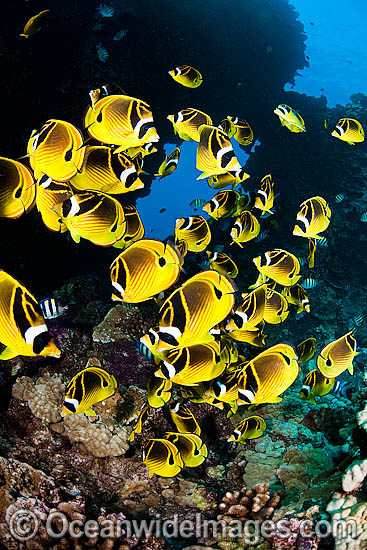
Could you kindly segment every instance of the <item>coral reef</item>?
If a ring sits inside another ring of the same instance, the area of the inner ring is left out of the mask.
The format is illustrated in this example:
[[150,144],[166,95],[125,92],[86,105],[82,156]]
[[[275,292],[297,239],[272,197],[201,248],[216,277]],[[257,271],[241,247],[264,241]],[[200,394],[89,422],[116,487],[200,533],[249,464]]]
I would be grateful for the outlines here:
[[218,507],[220,513],[216,519],[223,520],[228,524],[234,519],[243,519],[247,518],[256,519],[267,519],[272,517],[275,508],[279,503],[281,497],[277,493],[271,494],[269,484],[265,483],[260,483],[250,488],[243,486],[239,491],[229,492],[226,493]]

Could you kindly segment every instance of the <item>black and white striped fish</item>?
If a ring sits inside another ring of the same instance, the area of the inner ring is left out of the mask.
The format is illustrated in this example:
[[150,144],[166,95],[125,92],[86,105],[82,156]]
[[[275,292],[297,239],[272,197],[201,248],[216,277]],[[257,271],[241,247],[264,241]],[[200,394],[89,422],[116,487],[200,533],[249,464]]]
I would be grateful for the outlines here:
[[67,311],[68,307],[66,306],[62,306],[57,302],[55,298],[45,298],[39,302],[43,315],[45,319],[54,319],[61,316]]

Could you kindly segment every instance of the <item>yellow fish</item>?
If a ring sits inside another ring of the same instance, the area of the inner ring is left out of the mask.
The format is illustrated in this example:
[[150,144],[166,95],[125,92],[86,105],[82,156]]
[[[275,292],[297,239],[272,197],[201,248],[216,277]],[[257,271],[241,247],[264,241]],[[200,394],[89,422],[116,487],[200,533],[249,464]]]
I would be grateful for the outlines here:
[[214,341],[207,344],[199,344],[168,351],[165,359],[158,370],[154,374],[158,377],[163,378],[184,386],[189,386],[215,378],[223,372],[226,366],[225,362],[221,360],[220,353],[220,347],[218,343]]
[[148,155],[156,153],[159,150],[150,142],[147,143],[141,146],[134,147],[130,147],[125,150],[125,153],[130,159],[134,160],[136,157],[141,155],[143,158]]
[[236,128],[234,123],[230,118],[226,118],[221,121],[220,125],[218,125],[218,128],[226,133],[229,138],[233,137],[233,136],[236,132]]
[[55,232],[65,233],[68,230],[65,224],[60,219],[60,217],[56,211],[56,205],[70,198],[73,194],[72,188],[68,182],[55,182],[47,180],[46,185],[38,185],[37,189],[36,202],[37,209],[40,213],[43,221],[47,228]]
[[230,278],[209,270],[200,272],[189,279],[180,287],[172,293],[162,306],[159,312],[160,317],[158,334],[159,342],[156,351],[160,352],[176,347],[183,347],[195,344],[211,342],[215,339],[208,332],[212,327],[225,319],[233,307],[234,303],[234,294],[236,287]]
[[68,122],[54,119],[50,119],[44,124],[38,133],[35,129],[32,133],[28,143],[27,150],[31,165],[34,170],[36,179],[45,174],[53,180],[64,182],[69,181],[83,165],[86,149],[83,145],[83,138],[81,132],[74,126]]
[[160,179],[163,179],[174,172],[176,170],[180,156],[180,149],[178,146],[169,156],[165,156],[165,159],[158,169],[158,173],[155,174],[155,176],[160,176]]
[[317,239],[313,238],[309,238],[308,241],[308,249],[307,258],[308,266],[311,270],[312,269],[314,268],[314,264],[315,254],[317,243]]
[[242,244],[251,240],[255,238],[259,235],[260,231],[260,224],[257,219],[252,213],[248,211],[244,211],[235,221],[234,225],[231,230],[230,235],[232,239],[232,244],[236,243],[242,248]]
[[301,285],[297,284],[293,286],[285,287],[282,291],[282,295],[284,296],[288,303],[298,306],[297,313],[301,313],[303,310],[310,314],[310,304],[309,299],[304,288]]
[[149,471],[149,478],[156,474],[163,477],[173,477],[179,473],[183,467],[183,461],[177,447],[172,443],[166,439],[149,439],[145,446],[143,453],[143,462],[147,467]]
[[168,74],[177,82],[182,85],[186,87],[192,88],[196,88],[201,85],[203,79],[201,73],[196,69],[188,65],[183,65],[169,71],[168,70]]
[[189,408],[181,403],[177,402],[170,405],[169,409],[172,421],[173,421],[178,432],[183,433],[193,433],[200,436],[201,429],[195,417]]
[[293,235],[300,236],[307,238],[319,239],[321,238],[319,234],[327,229],[330,223],[331,211],[326,201],[322,197],[316,196],[305,200],[300,206],[300,210],[297,215],[297,220],[298,224],[296,224],[293,230]]
[[296,348],[296,352],[298,356],[298,364],[302,364],[309,361],[315,355],[317,342],[316,338],[311,337],[298,344]]
[[197,179],[200,180],[215,175],[222,174],[228,172],[232,173],[243,170],[234,152],[230,140],[226,134],[219,129],[212,126],[203,124],[199,129],[200,139],[197,151],[196,164],[196,168],[203,172]]
[[245,146],[249,144],[253,141],[253,132],[251,127],[247,121],[238,117],[227,116],[227,118],[233,122],[236,130],[234,134],[234,138],[240,145]]
[[24,27],[23,33],[22,33],[18,36],[28,38],[40,30],[41,26],[41,20],[44,16],[46,14],[50,12],[51,11],[47,9],[42,11],[30,18],[27,22]]
[[270,324],[277,324],[281,323],[285,321],[289,314],[288,302],[284,296],[273,289],[267,287],[266,294],[266,298],[264,312],[264,321]]
[[238,384],[240,371],[238,368],[236,371],[230,372],[226,370],[218,377],[210,383],[210,387],[205,391],[205,397],[211,397],[223,402],[228,403],[237,402],[238,396]]
[[102,146],[91,146],[86,148],[86,154],[83,166],[70,180],[74,188],[81,190],[93,190],[103,192],[110,194],[120,194],[144,188],[144,184],[138,176],[134,163],[124,153],[115,154],[110,147]]
[[114,291],[111,299],[131,303],[138,303],[149,299],[173,285],[178,278],[181,270],[182,260],[179,252],[173,245],[156,240],[148,239],[143,239],[130,246],[119,255],[111,265],[111,279]]
[[158,347],[159,337],[158,333],[159,327],[154,327],[149,329],[147,333],[140,338],[140,342],[151,352],[154,358],[154,361],[157,366],[166,359],[167,352],[157,352],[156,348]]
[[215,219],[230,217],[237,209],[237,203],[239,199],[240,195],[237,191],[231,190],[221,190],[209,201],[202,207],[204,211]]
[[286,126],[291,132],[295,133],[306,132],[304,121],[300,114],[299,114],[292,108],[284,104],[280,104],[273,112],[278,116],[282,126]]
[[343,141],[345,141],[351,145],[355,145],[355,143],[359,143],[364,141],[364,131],[362,126],[358,120],[350,118],[343,118],[339,120],[335,130],[331,134],[332,136],[337,138]]
[[265,322],[261,321],[258,326],[249,328],[241,329],[234,329],[229,332],[230,337],[237,341],[243,342],[258,347],[263,347],[265,344],[265,337],[264,332]]
[[160,378],[153,378],[147,382],[147,398],[149,406],[153,408],[159,408],[166,404],[171,398],[172,381]]
[[240,377],[238,390],[239,392],[239,404],[250,405],[257,405],[265,403],[277,403],[283,399],[279,396],[294,382],[298,375],[299,369],[296,352],[293,347],[287,344],[280,343],[262,352],[244,366]]
[[348,390],[350,390],[350,386],[346,382],[342,382],[334,378],[325,378],[316,368],[307,374],[299,394],[299,398],[305,400],[309,401],[315,405],[316,405],[315,397],[321,397],[328,394],[339,395],[348,398]]
[[254,328],[263,320],[265,308],[267,289],[267,285],[264,284],[254,289],[251,293],[242,293],[243,303],[237,308],[227,324],[226,329],[227,331],[231,332],[235,330],[246,330]]
[[261,437],[266,429],[266,422],[262,417],[258,416],[250,416],[241,421],[235,428],[233,434],[229,437],[227,441],[232,441],[242,443],[244,444],[248,439],[255,439]]
[[195,434],[167,432],[164,437],[177,447],[179,451],[185,466],[188,467],[196,467],[203,463],[208,453],[207,448],[199,436]]
[[143,146],[147,143],[155,143],[159,141],[159,136],[154,125],[153,116],[151,111],[149,105],[141,100],[125,95],[109,95],[98,100],[93,109],[89,107],[85,116],[84,125],[91,137],[105,144],[112,144],[118,146],[114,151],[115,154],[133,147]]
[[134,242],[138,241],[142,239],[144,235],[144,227],[138,212],[134,206],[125,204],[122,207],[124,214],[125,226],[125,230],[123,234],[113,245],[116,248],[123,249],[129,246]]
[[180,218],[176,220],[175,233],[175,241],[176,243],[184,241],[187,245],[187,250],[193,252],[203,252],[211,241],[211,232],[207,221],[201,216],[191,216],[187,218]]
[[93,405],[106,399],[114,394],[118,386],[116,378],[103,369],[96,367],[88,367],[76,374],[67,385],[63,406],[61,413],[62,416],[73,414],[79,414],[84,413],[89,416],[96,416],[96,413],[91,408]]
[[232,189],[240,183],[244,181],[250,177],[250,175],[246,173],[243,167],[240,171],[215,175],[212,176],[207,179],[209,186],[215,189],[220,189],[231,185]]
[[201,125],[212,125],[212,119],[206,114],[194,108],[181,109],[176,115],[168,115],[167,118],[172,124],[175,132],[183,141],[193,141],[200,142],[200,136],[199,129]]
[[0,269],[0,342],[6,346],[4,350],[0,353],[0,360],[6,360],[11,359],[19,355],[26,356],[46,356],[59,358],[62,354],[56,346],[49,332],[39,304],[28,290],[18,281],[4,271]]
[[36,188],[32,174],[28,168],[19,162],[5,157],[0,157],[0,218],[6,218],[15,219],[19,217],[24,213],[30,211],[34,206],[36,198]]
[[217,271],[218,273],[227,275],[232,279],[237,277],[238,273],[238,268],[234,261],[226,254],[222,252],[213,252],[207,251],[206,253],[208,257],[210,268]]
[[256,195],[254,207],[259,209],[262,211],[261,216],[263,216],[267,213],[269,214],[273,214],[272,208],[274,203],[274,194],[272,178],[270,174],[268,174],[262,179],[260,183],[260,187],[257,192]]
[[297,257],[285,250],[279,249],[274,249],[274,250],[266,252],[263,257],[259,256],[253,259],[253,261],[260,273],[268,277],[277,283],[283,286],[293,286],[301,278],[299,261]]
[[128,441],[133,443],[135,439],[135,435],[141,433],[144,424],[147,420],[149,416],[150,412],[150,409],[149,404],[145,403],[144,405],[139,412],[137,420],[128,439]]
[[55,209],[62,223],[66,225],[74,242],[79,243],[81,238],[87,239],[94,244],[101,246],[110,246],[120,240],[126,229],[126,225],[124,211],[120,203],[112,197],[106,194],[94,191],[84,191],[76,194],[56,205]]
[[360,352],[356,352],[357,344],[352,330],[338,339],[331,342],[322,349],[317,358],[317,366],[321,373],[327,378],[334,378],[338,376],[347,369],[352,376],[353,374],[353,359]]

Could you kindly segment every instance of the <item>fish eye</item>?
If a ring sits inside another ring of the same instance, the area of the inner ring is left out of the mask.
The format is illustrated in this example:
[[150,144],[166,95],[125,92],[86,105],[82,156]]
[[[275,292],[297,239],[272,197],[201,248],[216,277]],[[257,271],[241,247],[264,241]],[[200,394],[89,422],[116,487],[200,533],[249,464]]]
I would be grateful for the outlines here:
[[96,120],[97,122],[101,123],[102,121],[102,112],[101,112],[97,115]]
[[70,150],[66,151],[65,156],[65,161],[70,161],[72,159],[72,155],[73,151],[71,148]]
[[238,329],[241,329],[243,325],[243,318],[239,315],[236,313],[235,313],[232,318],[233,321]]
[[51,337],[48,331],[39,334],[34,338],[33,343],[33,352],[36,354],[40,354],[44,348],[48,345],[51,339]]
[[166,332],[160,332],[159,335],[161,340],[167,344],[175,347],[178,346],[178,343],[176,339],[170,334]]
[[166,262],[165,258],[161,257],[160,257],[158,262],[160,267],[164,267],[165,266],[167,262]]
[[20,198],[22,193],[22,187],[18,187],[15,192],[14,197],[16,198]]
[[332,366],[332,361],[328,358],[325,363],[327,367],[328,365],[329,367]]

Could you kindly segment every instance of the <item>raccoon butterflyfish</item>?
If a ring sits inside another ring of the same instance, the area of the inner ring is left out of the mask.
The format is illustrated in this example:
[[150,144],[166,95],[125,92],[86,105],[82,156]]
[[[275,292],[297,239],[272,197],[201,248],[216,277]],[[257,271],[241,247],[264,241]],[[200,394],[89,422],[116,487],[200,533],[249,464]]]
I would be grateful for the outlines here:
[[204,396],[214,398],[220,401],[227,403],[237,402],[238,396],[238,383],[240,371],[238,368],[237,370],[232,372],[224,371],[221,375],[211,382],[209,388],[205,392]]
[[251,127],[247,121],[238,117],[227,116],[227,118],[233,122],[236,130],[234,134],[234,138],[240,145],[245,146],[249,144],[253,141],[253,132]]
[[327,378],[334,378],[338,376],[347,369],[352,376],[353,374],[353,358],[360,353],[356,351],[357,345],[353,331],[351,331],[338,339],[331,342],[322,349],[317,358],[317,366],[321,373]]
[[240,183],[244,181],[250,177],[250,175],[246,173],[244,167],[239,171],[234,173],[230,172],[225,173],[211,176],[207,180],[209,186],[215,189],[220,189],[231,185],[232,189]]
[[301,277],[300,272],[300,263],[296,256],[285,250],[279,249],[275,249],[267,252],[263,255],[252,259],[260,273],[268,277],[277,283],[283,286],[292,286],[297,283]]
[[316,338],[311,337],[298,344],[296,348],[296,352],[298,356],[298,363],[301,364],[308,362],[315,355],[317,342]]
[[118,385],[115,377],[103,369],[96,367],[88,367],[76,374],[67,385],[63,406],[61,413],[62,416],[73,414],[79,414],[84,413],[89,416],[96,416],[96,413],[91,408],[93,405],[106,399],[114,394]]
[[226,133],[229,138],[233,137],[233,136],[236,132],[236,128],[234,122],[229,118],[224,118],[218,126],[218,128]]
[[280,104],[274,111],[274,112],[279,118],[282,126],[286,126],[291,132],[295,133],[306,132],[304,121],[300,114],[299,114],[292,108],[284,104]]
[[111,265],[111,279],[113,288],[112,300],[116,300],[131,303],[138,303],[149,299],[173,285],[178,278],[181,270],[182,260],[180,253],[174,245],[157,240],[147,239],[143,239],[134,243],[121,253],[114,261]]
[[266,336],[264,333],[265,322],[261,321],[256,327],[247,328],[243,329],[234,329],[229,332],[229,336],[235,340],[240,342],[247,343],[256,347],[261,347],[265,346],[265,340]]
[[155,373],[155,376],[169,380],[172,382],[185,386],[189,386],[216,378],[224,371],[226,364],[220,357],[220,347],[218,343],[214,341],[207,344],[197,344],[168,351],[165,359]]
[[112,144],[118,146],[113,152],[116,154],[131,147],[142,146],[147,143],[154,143],[159,141],[159,136],[155,127],[152,113],[148,104],[139,99],[124,95],[109,95],[101,99],[99,99],[95,105],[95,110],[89,107],[85,116],[84,125],[87,129],[90,136],[99,141],[106,144]]
[[166,404],[171,398],[172,388],[172,382],[173,381],[154,377],[147,382],[147,398],[149,405],[153,408],[159,408]]
[[277,403],[283,399],[279,396],[294,382],[298,375],[299,369],[296,352],[293,347],[287,344],[280,343],[262,352],[244,366],[240,376],[238,389],[239,393],[239,398],[238,403],[242,405],[270,403]]
[[266,298],[263,318],[266,323],[273,324],[277,324],[281,323],[285,321],[289,314],[288,302],[284,296],[273,289],[267,287],[266,292]]
[[348,399],[349,399],[349,392],[351,388],[349,384],[341,381],[335,378],[326,378],[316,369],[312,369],[306,376],[299,394],[299,398],[305,400],[309,401],[315,405],[316,405],[315,397],[321,397],[329,394],[340,395]]
[[86,154],[83,166],[73,177],[70,181],[76,190],[93,190],[103,192],[110,194],[121,194],[143,188],[144,184],[138,176],[135,166],[131,159],[122,153],[114,154],[110,147],[100,146],[88,146],[86,149]]
[[83,165],[86,149],[83,145],[83,138],[81,132],[74,126],[70,123],[62,120],[50,119],[44,124],[38,133],[35,129],[32,133],[28,143],[27,150],[31,165],[34,170],[36,179],[45,174],[53,180],[64,182],[69,181]]
[[176,446],[166,439],[149,439],[143,451],[143,462],[149,470],[149,478],[156,474],[163,477],[173,477],[180,472],[184,465],[180,454]]
[[293,235],[316,239],[320,239],[319,233],[325,231],[328,227],[330,223],[331,212],[326,200],[319,196],[315,196],[308,199],[300,205],[300,210],[297,215],[297,220],[298,224],[296,224],[293,230]]
[[183,347],[213,341],[214,337],[208,332],[212,327],[225,319],[233,307],[234,303],[234,294],[236,287],[230,278],[215,271],[208,270],[200,272],[189,279],[180,287],[173,292],[161,307],[158,332],[159,342],[156,350],[160,352],[176,347]]
[[184,141],[193,141],[200,142],[200,136],[199,129],[201,125],[212,125],[212,119],[206,114],[194,108],[186,108],[173,115],[168,115],[167,118],[172,124],[175,132]]
[[188,467],[197,467],[204,461],[208,454],[207,448],[200,437],[196,434],[184,433],[167,432],[164,437],[177,447],[179,451],[185,466]]
[[180,148],[178,147],[167,157],[166,155],[165,159],[160,166],[155,176],[160,176],[160,179],[163,179],[174,172],[176,170],[180,156]]
[[314,268],[315,254],[317,243],[317,239],[313,238],[309,238],[308,241],[308,245],[307,260],[309,269],[313,269]]
[[297,284],[290,287],[285,287],[282,291],[283,296],[284,296],[288,303],[298,306],[297,313],[301,313],[303,310],[310,314],[310,304],[309,299],[304,288],[301,285]]
[[186,87],[192,88],[196,88],[201,85],[203,79],[201,73],[196,69],[188,65],[184,65],[175,68],[167,72],[176,82]]
[[[218,337],[216,337],[216,341],[219,342],[220,348],[220,360],[226,364],[227,369],[232,365],[237,363],[239,355],[238,349],[233,341],[228,334],[223,334]],[[212,333],[211,331],[208,332]]]
[[237,209],[237,203],[239,199],[240,195],[237,191],[231,190],[221,190],[209,201],[202,207],[204,211],[215,219],[226,218],[231,216],[236,213]]
[[50,12],[50,9],[46,9],[31,17],[27,22],[24,27],[23,32],[18,36],[28,38],[37,32],[41,29],[42,21],[44,17],[44,15]]
[[126,148],[125,153],[129,158],[133,160],[137,157],[141,155],[143,158],[148,155],[156,153],[159,150],[150,142],[147,143],[141,146]]
[[61,352],[56,346],[49,332],[39,304],[30,292],[18,281],[4,271],[0,269],[0,342],[6,346],[4,350],[0,353],[0,360],[7,360],[15,357],[19,355],[28,356],[47,356],[59,358],[61,356]]
[[203,252],[211,241],[211,232],[207,221],[201,216],[191,216],[186,218],[180,218],[176,220],[175,231],[175,242],[178,243],[183,241],[187,243],[187,250],[193,252]]
[[181,255],[182,259],[184,259],[187,254],[188,250],[188,246],[187,242],[183,240],[180,240],[176,242],[175,245],[179,251]]
[[150,408],[148,403],[145,403],[139,412],[138,417],[128,439],[129,442],[133,443],[135,439],[135,435],[139,434],[142,432],[143,426],[147,420],[149,416],[150,412]]
[[219,273],[228,275],[232,279],[237,277],[238,273],[238,268],[234,261],[226,254],[222,252],[213,252],[207,251],[206,253],[208,257],[209,264],[211,269],[215,270]]
[[35,204],[36,196],[36,188],[31,171],[24,165],[17,161],[0,156],[0,217],[16,219],[24,213],[31,210]]
[[272,176],[269,174],[262,178],[260,183],[260,187],[257,192],[256,195],[254,207],[259,209],[262,211],[261,216],[264,216],[266,213],[273,214],[272,208],[274,203],[274,192],[273,188],[274,184],[272,180]]
[[240,215],[236,220],[231,230],[230,235],[232,239],[232,244],[236,243],[242,248],[242,244],[256,238],[260,231],[260,224],[256,217],[252,213],[248,211],[243,211]]
[[264,284],[254,289],[252,292],[242,294],[243,301],[230,318],[225,328],[229,332],[236,330],[247,330],[255,327],[263,320],[265,307],[267,289],[267,285]]
[[142,239],[144,235],[144,227],[138,212],[134,206],[126,204],[122,206],[124,214],[125,226],[125,230],[123,234],[113,245],[116,248],[123,249],[129,246],[134,242],[138,241]]
[[364,131],[362,126],[358,120],[350,118],[343,118],[339,120],[335,130],[331,134],[332,136],[337,138],[343,141],[345,141],[351,145],[355,145],[355,143],[359,143],[364,141]]
[[63,233],[69,229],[66,226],[61,220],[59,215],[56,211],[56,205],[57,205],[70,198],[73,194],[72,188],[68,182],[55,182],[51,180],[47,184],[46,186],[38,185],[36,197],[36,205],[37,209],[41,215],[42,220],[46,227],[52,231]]
[[111,246],[121,239],[126,230],[126,225],[124,211],[120,203],[114,198],[106,194],[94,191],[86,191],[75,194],[61,203],[55,205],[54,209],[59,216],[61,222],[67,227],[74,242],[79,243],[81,238],[88,240],[94,244],[101,246]]
[[171,418],[178,432],[183,433],[193,433],[200,436],[201,429],[195,417],[189,408],[181,403],[177,402],[176,403],[172,403],[169,407]]
[[249,439],[253,439],[261,437],[266,429],[266,422],[262,417],[258,416],[250,416],[241,421],[235,428],[232,435],[226,440],[245,444],[244,443]]
[[243,212],[251,210],[254,206],[256,196],[254,192],[248,192],[248,191],[241,194],[237,202],[237,215],[241,215]]
[[211,176],[230,172],[241,171],[242,169],[234,152],[230,140],[226,134],[219,129],[209,125],[203,124],[199,129],[200,139],[197,151],[196,164],[196,168],[203,172],[197,179],[200,180]]
[[167,352],[157,352],[156,349],[158,345],[159,340],[158,331],[158,327],[154,327],[149,329],[147,333],[140,338],[140,343],[146,347],[150,352],[153,355],[155,364],[158,365],[166,358]]

